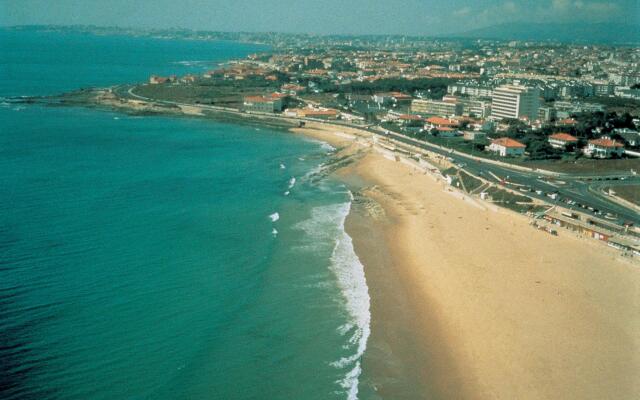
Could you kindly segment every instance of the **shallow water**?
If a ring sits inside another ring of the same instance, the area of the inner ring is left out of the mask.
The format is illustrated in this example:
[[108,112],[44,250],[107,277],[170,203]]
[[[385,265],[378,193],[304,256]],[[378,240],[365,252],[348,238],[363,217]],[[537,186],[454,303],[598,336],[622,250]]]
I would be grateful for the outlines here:
[[[359,364],[369,333],[368,292],[361,265],[343,228],[351,197],[342,184],[329,179],[311,180],[309,174],[327,160],[330,147],[274,130],[168,117],[135,117],[78,108],[17,107],[7,103],[0,106],[0,341],[0,399],[224,398],[245,399],[264,398],[355,398],[358,390]],[[152,73],[187,73],[203,65],[178,61],[224,59],[257,50],[255,46],[61,34],[0,32],[3,70],[0,96],[49,94],[83,85],[100,85],[142,79]],[[99,60],[97,67],[90,59],[97,54],[119,54]],[[57,51],[26,52],[27,48]]]

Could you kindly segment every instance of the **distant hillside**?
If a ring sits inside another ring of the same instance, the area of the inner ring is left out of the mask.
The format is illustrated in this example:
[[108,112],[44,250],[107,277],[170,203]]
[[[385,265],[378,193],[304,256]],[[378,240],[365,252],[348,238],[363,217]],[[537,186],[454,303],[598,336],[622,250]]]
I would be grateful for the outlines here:
[[607,44],[640,43],[640,27],[632,25],[618,25],[614,23],[591,23],[569,24],[551,23],[547,24],[537,23],[508,23],[469,31],[447,36],[462,38],[492,39],[501,40],[516,40],[549,41]]

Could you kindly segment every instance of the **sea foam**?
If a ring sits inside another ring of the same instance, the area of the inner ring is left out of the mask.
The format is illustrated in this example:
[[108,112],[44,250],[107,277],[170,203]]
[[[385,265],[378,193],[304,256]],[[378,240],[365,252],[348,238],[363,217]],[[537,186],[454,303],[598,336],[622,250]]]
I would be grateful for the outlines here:
[[280,216],[278,212],[274,212],[273,214],[269,215],[270,220],[273,222],[275,222],[279,220]]
[[321,148],[326,151],[328,152],[332,152],[336,150],[336,148],[328,143],[322,143]]
[[345,330],[346,326],[339,327],[338,331],[343,334],[353,330],[353,334],[349,339],[350,343],[357,346],[354,354],[340,359],[332,364],[339,368],[351,368],[339,383],[347,391],[349,400],[357,399],[359,378],[361,371],[361,359],[365,352],[370,332],[370,299],[363,266],[354,250],[351,237],[345,231],[344,224],[350,209],[351,202],[345,204],[341,214],[340,227],[341,232],[338,237],[331,258],[331,267],[337,278],[338,285],[345,299],[345,305],[354,329],[350,327]]
[[341,358],[330,364],[336,368],[346,370],[345,375],[337,382],[345,391],[349,400],[357,400],[359,379],[361,372],[361,359],[365,352],[371,329],[370,299],[363,266],[354,250],[351,237],[347,234],[344,228],[345,221],[351,206],[351,202],[313,208],[311,219],[303,222],[297,226],[304,230],[315,246],[306,246],[318,250],[324,249],[324,243],[331,242],[331,247],[330,268],[336,279],[337,284],[344,300],[344,305],[349,320],[335,330],[342,336],[349,335],[343,348],[352,351],[350,355]]

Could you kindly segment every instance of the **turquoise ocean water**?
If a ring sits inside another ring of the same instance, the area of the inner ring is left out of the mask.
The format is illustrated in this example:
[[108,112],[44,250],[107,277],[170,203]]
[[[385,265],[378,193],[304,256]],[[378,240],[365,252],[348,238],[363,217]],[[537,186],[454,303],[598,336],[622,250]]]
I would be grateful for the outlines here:
[[[350,194],[341,183],[327,179],[312,179],[332,152],[328,145],[268,129],[181,118],[130,116],[104,111],[19,105],[0,100],[0,399],[351,399],[367,397],[359,367],[369,333],[369,296],[362,267],[342,226],[350,206]],[[261,50],[259,46],[222,42],[198,42],[74,34],[0,31],[0,96],[51,94],[80,87],[142,81],[152,74],[201,72],[218,62]]]

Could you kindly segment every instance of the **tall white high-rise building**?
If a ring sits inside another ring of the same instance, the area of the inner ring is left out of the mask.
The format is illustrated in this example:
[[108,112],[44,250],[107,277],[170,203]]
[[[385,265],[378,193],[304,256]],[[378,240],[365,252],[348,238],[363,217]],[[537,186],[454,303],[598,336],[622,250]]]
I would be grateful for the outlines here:
[[492,96],[491,115],[494,119],[512,118],[517,119],[525,117],[532,121],[538,118],[540,90],[537,88],[528,87],[517,85],[505,85],[495,88]]

